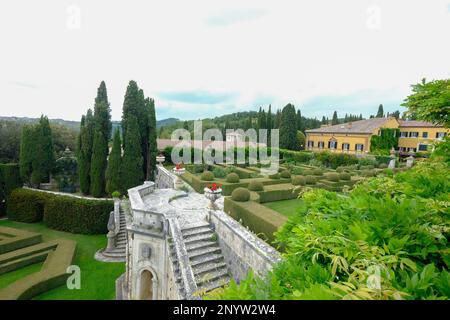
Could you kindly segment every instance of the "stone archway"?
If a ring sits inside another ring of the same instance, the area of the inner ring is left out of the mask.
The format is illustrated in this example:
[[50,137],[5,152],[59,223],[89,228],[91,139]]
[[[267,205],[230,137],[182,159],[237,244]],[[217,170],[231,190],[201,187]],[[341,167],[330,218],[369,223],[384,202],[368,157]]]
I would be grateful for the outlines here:
[[142,300],[155,300],[156,292],[156,285],[157,281],[155,275],[149,270],[145,269],[140,273],[139,286],[139,299]]

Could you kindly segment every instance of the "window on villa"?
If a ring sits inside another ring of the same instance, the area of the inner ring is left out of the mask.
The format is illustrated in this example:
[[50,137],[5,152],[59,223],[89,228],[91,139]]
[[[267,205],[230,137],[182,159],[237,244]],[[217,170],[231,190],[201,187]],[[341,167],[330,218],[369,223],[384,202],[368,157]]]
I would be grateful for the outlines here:
[[400,137],[403,138],[408,137],[408,132],[402,132],[404,131],[400,132]]
[[428,145],[426,144],[419,144],[418,149],[420,151],[427,151],[428,149]]
[[423,138],[428,138],[428,132],[423,132],[422,135]]
[[349,143],[343,143],[342,145],[342,149],[348,151],[350,147]]
[[364,145],[362,144],[355,144],[355,149],[358,151],[363,151],[364,149]]
[[409,137],[413,138],[417,138],[419,135],[419,133],[417,132],[409,132]]
[[321,149],[325,148],[324,147],[324,142],[323,141],[319,141],[318,143],[318,147]]
[[328,144],[328,148],[331,149],[336,149],[337,147],[337,142],[335,141],[329,141]]
[[308,141],[308,147],[313,147],[314,145],[314,141]]
[[446,136],[446,132],[437,132],[436,134],[436,138],[438,139],[442,139]]
[[417,149],[415,148],[408,148],[408,152],[416,152]]

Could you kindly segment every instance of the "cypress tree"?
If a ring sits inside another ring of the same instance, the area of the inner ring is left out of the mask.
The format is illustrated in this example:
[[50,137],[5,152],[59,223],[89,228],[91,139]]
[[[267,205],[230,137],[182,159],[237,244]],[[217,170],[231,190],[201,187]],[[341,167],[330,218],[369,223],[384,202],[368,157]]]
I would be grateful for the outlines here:
[[83,194],[90,194],[90,183],[91,179],[90,177],[91,163],[93,142],[94,126],[94,121],[92,111],[93,110],[89,109],[86,115],[82,117],[82,121],[80,126],[79,141],[80,146],[77,154],[78,158],[78,172],[80,184],[80,189]]
[[331,123],[333,125],[335,125],[339,123],[338,116],[337,117],[337,113],[338,112],[334,111],[333,116]]
[[383,106],[381,103],[378,108],[377,114],[376,117],[378,118],[382,118],[384,117],[384,113]]
[[28,125],[24,125],[22,129],[20,145],[20,151],[19,164],[21,179],[28,184],[30,184],[30,180],[32,171],[33,153],[34,150],[33,147],[35,143],[33,140],[34,126]]
[[33,143],[32,150],[33,154],[32,159],[32,164],[31,183],[36,186],[45,181],[49,181],[50,173],[53,168],[54,160],[54,155],[52,137],[52,132],[50,127],[49,122],[47,117],[41,116],[39,123],[34,127],[33,132]]
[[108,117],[103,120],[105,120],[103,124],[102,123],[103,128],[103,132],[104,132],[108,141],[111,137],[112,133],[112,128],[111,117],[109,116],[110,112],[110,104],[108,100],[106,85],[104,81],[102,81],[98,89],[97,90],[97,95],[95,99],[95,104],[97,104],[103,102],[106,106],[108,113]]
[[119,129],[116,129],[114,134],[113,141],[112,149],[108,159],[108,163],[106,173],[106,190],[109,195],[116,191],[124,191],[120,189],[121,170],[122,150],[120,133]]
[[144,177],[142,169],[143,159],[142,155],[141,148],[138,124],[136,117],[130,113],[127,120],[128,121],[126,133],[124,137],[124,152],[121,171],[122,177],[121,176],[122,186],[124,190],[126,190],[139,185],[143,182]]
[[297,124],[295,108],[292,104],[287,104],[283,109],[281,114],[280,133],[280,148],[283,148],[293,150],[297,150],[298,146],[297,139]]
[[273,122],[272,117],[271,106],[269,103],[269,107],[267,115],[266,124],[268,131],[268,141],[267,139],[268,144],[270,143],[271,131],[273,127]]
[[157,135],[156,118],[154,100],[147,97],[146,102],[149,114],[149,122],[148,126],[149,130],[149,139],[148,156],[148,160],[147,179],[154,181],[156,174],[156,167],[157,145]]

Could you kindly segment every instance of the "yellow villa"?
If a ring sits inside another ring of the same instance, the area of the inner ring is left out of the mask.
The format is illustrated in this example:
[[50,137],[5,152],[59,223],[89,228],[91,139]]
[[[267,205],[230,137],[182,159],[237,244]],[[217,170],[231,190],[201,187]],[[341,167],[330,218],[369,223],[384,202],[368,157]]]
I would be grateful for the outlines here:
[[421,151],[427,151],[428,146],[435,142],[443,139],[450,131],[442,126],[422,121],[412,121],[398,120],[393,117],[387,118],[374,118],[330,126],[325,126],[316,129],[306,130],[307,150],[318,151],[328,151],[344,153],[361,154],[368,153],[370,150],[371,136],[380,134],[382,128],[398,128],[400,131],[398,150],[407,152],[410,151],[416,152]]

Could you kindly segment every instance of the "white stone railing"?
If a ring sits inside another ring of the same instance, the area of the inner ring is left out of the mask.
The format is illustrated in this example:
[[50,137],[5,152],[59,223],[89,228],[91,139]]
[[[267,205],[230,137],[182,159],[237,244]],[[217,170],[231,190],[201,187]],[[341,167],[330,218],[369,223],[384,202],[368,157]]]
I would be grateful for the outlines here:
[[175,183],[178,177],[161,165],[157,165],[157,173],[155,181],[157,188],[162,189],[171,188],[175,188]]
[[140,227],[149,228],[153,228],[164,231],[164,223],[165,219],[163,213],[154,212],[150,211],[146,206],[142,198],[151,193],[155,190],[155,183],[147,180],[144,184],[128,190],[129,199],[133,214],[133,225]]
[[235,220],[222,211],[218,210],[216,211],[211,211],[210,221],[214,226],[216,232],[224,255],[229,263],[229,266],[235,279],[239,281],[246,277],[248,271],[252,270],[257,275],[261,277],[265,275],[268,271],[272,269],[273,265],[281,261],[280,253],[272,247],[252,233]]

